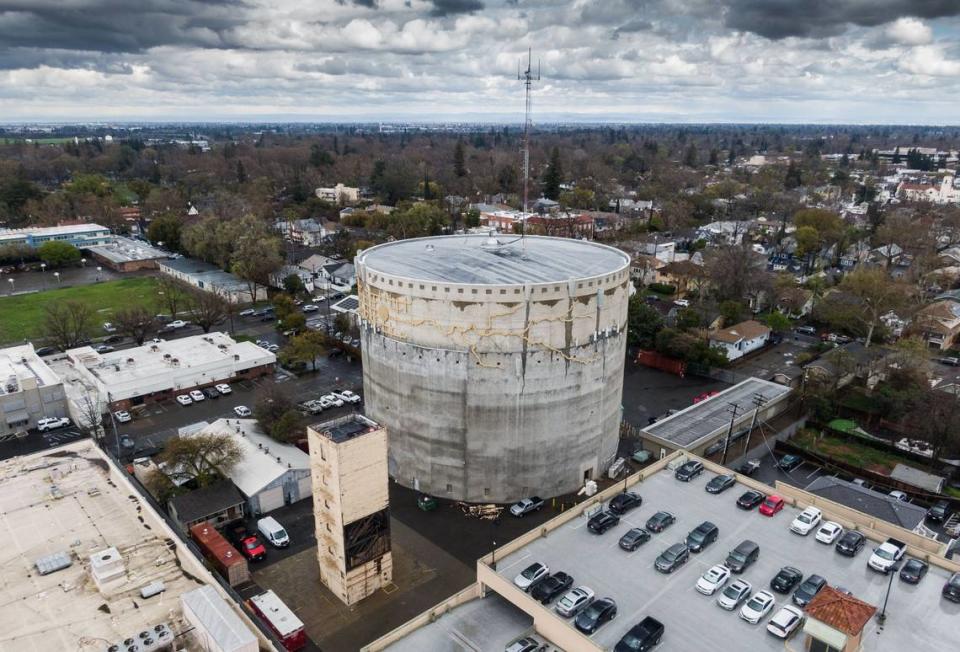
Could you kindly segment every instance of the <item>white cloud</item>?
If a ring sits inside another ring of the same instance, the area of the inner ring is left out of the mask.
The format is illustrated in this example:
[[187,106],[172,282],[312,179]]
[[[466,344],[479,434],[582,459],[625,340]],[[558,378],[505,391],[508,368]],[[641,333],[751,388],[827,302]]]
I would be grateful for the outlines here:
[[960,77],[960,61],[947,59],[943,47],[935,46],[921,46],[912,49],[902,62],[901,69],[907,72],[919,75],[928,75],[942,77]]
[[916,18],[910,17],[902,17],[887,26],[885,30],[885,34],[889,39],[898,44],[910,46],[925,45],[931,43],[933,39],[933,34],[931,28],[922,21]]

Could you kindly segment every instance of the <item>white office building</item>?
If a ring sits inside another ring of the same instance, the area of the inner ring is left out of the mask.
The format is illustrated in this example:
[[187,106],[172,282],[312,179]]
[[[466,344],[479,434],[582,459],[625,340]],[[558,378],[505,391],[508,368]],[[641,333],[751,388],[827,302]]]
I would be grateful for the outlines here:
[[5,436],[36,427],[38,420],[47,417],[62,417],[68,414],[65,392],[59,377],[50,368],[35,352],[32,343],[0,350],[0,436]]

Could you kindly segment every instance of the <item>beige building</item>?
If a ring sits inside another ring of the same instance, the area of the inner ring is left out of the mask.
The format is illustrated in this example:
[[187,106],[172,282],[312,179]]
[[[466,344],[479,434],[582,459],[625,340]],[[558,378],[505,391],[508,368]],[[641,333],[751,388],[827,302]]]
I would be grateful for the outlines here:
[[354,604],[390,583],[392,579],[392,562],[388,503],[387,434],[384,428],[362,415],[355,414],[308,427],[308,434],[311,463],[318,560],[321,582],[346,604]]

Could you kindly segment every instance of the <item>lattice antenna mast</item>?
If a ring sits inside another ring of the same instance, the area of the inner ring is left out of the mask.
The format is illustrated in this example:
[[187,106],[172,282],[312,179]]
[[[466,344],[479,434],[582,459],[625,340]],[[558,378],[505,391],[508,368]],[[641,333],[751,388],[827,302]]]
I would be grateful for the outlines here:
[[521,234],[525,233],[526,219],[528,207],[529,169],[529,156],[530,134],[532,123],[531,112],[532,114],[531,95],[533,81],[540,81],[540,64],[539,60],[536,74],[532,73],[532,47],[528,51],[528,60],[526,69],[522,72],[518,69],[518,80],[524,81],[525,87],[525,115],[523,139],[523,221]]

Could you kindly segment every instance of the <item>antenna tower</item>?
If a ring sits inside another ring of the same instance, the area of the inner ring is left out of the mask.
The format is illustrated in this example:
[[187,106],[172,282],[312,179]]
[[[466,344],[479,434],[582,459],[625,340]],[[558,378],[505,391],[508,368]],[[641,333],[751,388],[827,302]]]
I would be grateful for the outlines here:
[[518,80],[524,81],[525,87],[525,115],[523,139],[523,222],[521,234],[525,233],[525,222],[528,209],[529,165],[529,156],[530,134],[532,124],[531,115],[531,100],[532,82],[540,80],[540,64],[539,60],[536,74],[532,73],[532,48],[529,48],[527,66],[525,71],[521,72],[518,65]]

